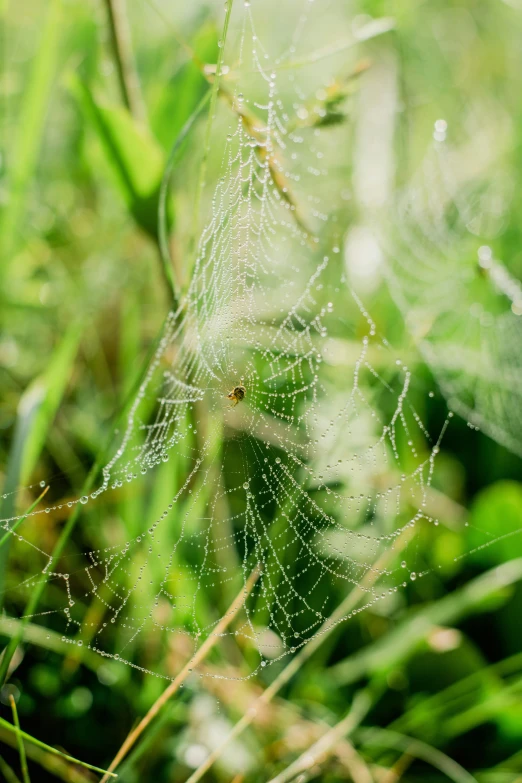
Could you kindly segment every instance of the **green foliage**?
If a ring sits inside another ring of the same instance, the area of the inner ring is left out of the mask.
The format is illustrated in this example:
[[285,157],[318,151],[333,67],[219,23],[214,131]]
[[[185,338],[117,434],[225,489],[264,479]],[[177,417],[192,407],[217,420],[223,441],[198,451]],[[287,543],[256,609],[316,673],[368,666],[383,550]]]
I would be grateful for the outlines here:
[[[467,535],[470,548],[477,549],[471,556],[474,561],[483,566],[504,562],[513,558],[522,556],[522,541],[520,523],[522,516],[522,486],[519,482],[511,481],[501,481],[487,487],[476,496],[470,511],[470,525]],[[487,531],[487,535],[498,540],[494,545],[482,548],[483,538],[480,531]]]
[[111,173],[116,187],[120,195],[137,224],[154,239],[157,235],[158,203],[159,191],[165,165],[164,156],[160,146],[150,134],[123,107],[106,105],[95,99],[90,89],[78,79],[71,79],[71,89],[82,109],[94,128],[102,150],[104,162]]
[[59,51],[61,36],[62,0],[51,0],[44,12],[45,18],[37,52],[33,59],[29,79],[20,114],[17,121],[19,131],[13,156],[14,164],[10,172],[10,200],[3,212],[0,226],[5,243],[3,247],[4,262],[8,261],[13,253],[21,243],[23,233],[22,229],[28,195],[34,177],[42,141],[43,130],[49,108],[49,100],[56,73],[57,57]]
[[[202,553],[183,545],[176,548],[171,566],[177,577],[162,585],[164,572],[150,568],[144,574],[142,600],[150,605],[162,586],[180,603],[176,619],[180,632],[169,641],[162,627],[170,622],[160,601],[154,608],[155,627],[146,640],[130,640],[118,623],[107,631],[136,669],[96,654],[88,647],[106,617],[92,601],[81,553],[119,546],[158,518],[192,467],[182,451],[144,480],[142,493],[130,482],[101,497],[81,515],[66,502],[91,490],[110,441],[118,440],[118,415],[132,399],[172,299],[188,281],[195,237],[191,235],[203,144],[203,118],[220,50],[218,24],[202,4],[166,4],[182,36],[145,4],[128,2],[133,43],[151,125],[140,123],[120,104],[103,14],[94,23],[81,3],[39,2],[27,20],[14,1],[1,8],[6,52],[3,82],[11,118],[5,153],[10,199],[2,201],[2,299],[0,443],[1,518],[24,514],[16,529],[36,546],[24,548],[14,535],[0,530],[0,638],[7,644],[0,670],[12,672],[2,694],[0,774],[8,781],[17,781],[16,732],[4,697],[16,693],[31,777],[43,783],[56,779],[89,782],[85,768],[102,773],[127,733],[163,691],[165,680],[144,674],[140,666],[173,678],[193,651],[183,632],[193,621],[186,599],[198,590],[191,568]],[[285,770],[326,728],[343,721],[357,692],[371,693],[370,711],[348,737],[374,779],[429,783],[445,780],[515,783],[521,774],[522,608],[522,489],[519,459],[454,417],[442,442],[425,508],[441,525],[424,525],[415,540],[393,554],[391,574],[401,574],[401,559],[426,575],[320,637],[320,643],[209,772],[206,781],[230,781],[236,772],[257,783]],[[354,36],[343,36],[338,48],[339,78],[305,98],[311,120],[292,118],[292,128],[313,124],[327,134],[346,130],[348,142],[331,146],[345,193],[326,229],[338,238],[356,222],[372,224],[376,211],[351,191],[361,160],[346,153],[364,133],[356,74],[393,61],[397,76],[390,165],[401,185],[422,159],[435,118],[448,115],[459,129],[468,94],[481,110],[465,116],[474,133],[489,101],[506,112],[513,151],[501,160],[516,193],[494,247],[520,277],[522,146],[519,18],[511,4],[482,0],[473,3],[364,0],[336,12],[335,26],[344,29],[348,15],[396,15],[380,27],[360,58]],[[250,679],[248,644],[239,637],[216,645],[205,664],[215,677],[191,678],[121,767],[121,781],[186,781],[202,753],[219,742],[284,668],[281,661]],[[398,356],[414,368],[411,400],[432,433],[438,433],[447,411],[434,379],[414,344],[381,278],[364,298],[392,349],[369,356],[385,383],[395,385]],[[340,362],[325,372],[328,407],[346,399],[366,322],[340,299],[340,317],[331,338]],[[153,556],[174,550],[182,524],[195,534],[211,501],[212,480],[200,474],[192,489],[196,503],[181,502],[170,526],[161,527]],[[64,586],[46,574],[40,544],[74,580],[84,624],[76,632],[82,646],[71,645],[58,622]],[[239,432],[217,428],[210,461],[222,467],[224,487],[236,485],[244,445]],[[264,509],[271,541],[284,545],[284,574],[297,575],[296,548],[282,515],[274,525],[269,502]],[[231,579],[229,596],[200,591],[196,619],[205,628],[223,614],[238,585]],[[377,416],[359,421],[358,437],[365,443],[388,412],[386,397],[371,377],[363,386]],[[347,779],[348,741],[320,767],[320,778],[333,783]],[[349,523],[367,535],[388,533],[386,512],[379,508],[373,520],[351,515]],[[234,111],[226,96],[234,68],[217,95],[216,134],[227,128]],[[311,85],[324,53],[320,45],[296,54],[295,71],[308,65]],[[30,516],[48,477],[52,502],[64,505],[60,512]],[[287,32],[269,12],[259,24],[276,48]],[[133,590],[144,564],[138,558],[116,587],[124,593]],[[206,177],[210,191],[219,170],[222,150],[215,146],[208,156]],[[455,371],[480,376],[489,372],[473,357],[462,357]],[[350,491],[376,492],[364,471],[346,481]],[[346,586],[333,581],[324,602],[333,608],[346,598]],[[299,205],[315,194],[301,185],[296,196]],[[304,279],[301,258],[294,258],[296,281]],[[402,460],[411,459],[407,442],[398,443]],[[316,486],[312,489],[328,508],[329,496]],[[488,377],[507,392],[505,377]],[[342,255],[334,274],[347,272]],[[479,294],[488,281],[476,278]],[[107,584],[100,603],[111,598]]]

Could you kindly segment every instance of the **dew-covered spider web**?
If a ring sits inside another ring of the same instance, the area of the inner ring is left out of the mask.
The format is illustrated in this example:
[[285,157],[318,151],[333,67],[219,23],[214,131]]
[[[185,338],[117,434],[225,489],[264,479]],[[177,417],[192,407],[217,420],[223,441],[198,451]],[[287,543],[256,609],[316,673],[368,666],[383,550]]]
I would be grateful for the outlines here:
[[[390,288],[418,345],[434,373],[451,409],[463,416],[472,427],[479,428],[517,454],[522,454],[522,284],[513,268],[513,259],[498,258],[494,248],[504,227],[514,185],[501,163],[502,153],[509,144],[509,124],[498,106],[472,108],[476,131],[472,137],[451,143],[452,130],[443,119],[435,122],[432,145],[417,172],[396,200],[389,233],[386,240]],[[488,124],[483,117],[492,117]]]
[[[363,591],[363,607],[380,601],[415,575],[414,565],[396,544],[422,526],[439,524],[430,507],[430,489],[444,422],[431,438],[416,408],[415,380],[409,367],[378,332],[371,315],[345,282],[339,246],[343,228],[336,223],[335,210],[348,141],[341,113],[356,62],[346,54],[357,42],[387,29],[375,23],[333,31],[316,3],[294,19],[292,41],[281,47],[279,30],[269,53],[256,35],[253,10],[247,2],[239,9],[222,75],[223,87],[212,133],[212,149],[222,155],[188,289],[178,309],[169,314],[156,351],[95,491],[68,504],[96,508],[100,497],[130,486],[137,506],[160,482],[162,502],[138,515],[138,530],[132,537],[80,555],[54,560],[19,528],[14,535],[19,546],[30,544],[42,553],[42,574],[25,583],[29,593],[43,578],[65,590],[65,606],[48,611],[43,598],[35,623],[53,612],[64,617],[64,639],[131,664],[132,649],[160,630],[165,641],[183,634],[196,647],[213,632],[223,613],[257,568],[259,575],[234,625],[225,633],[234,636],[247,661],[246,675],[297,650],[322,629],[341,595],[357,588]],[[228,395],[236,386],[244,387],[244,398],[235,405]],[[10,530],[14,519],[2,522]]]

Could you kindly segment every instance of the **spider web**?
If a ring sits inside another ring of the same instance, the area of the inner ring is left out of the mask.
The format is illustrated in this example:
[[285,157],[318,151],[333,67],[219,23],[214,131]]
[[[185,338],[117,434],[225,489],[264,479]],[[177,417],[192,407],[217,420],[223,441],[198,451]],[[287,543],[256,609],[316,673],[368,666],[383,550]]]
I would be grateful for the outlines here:
[[522,352],[522,284],[511,269],[511,260],[498,260],[492,247],[502,232],[510,202],[510,180],[496,159],[508,143],[509,133],[499,107],[488,107],[479,115],[497,118],[494,127],[482,126],[473,141],[466,139],[458,146],[449,142],[447,122],[439,119],[435,124],[432,146],[415,175],[397,199],[392,221],[393,227],[385,240],[388,253],[388,278],[392,292],[420,349],[434,373],[451,409],[463,416],[473,428],[480,429],[517,454],[522,455]]
[[[253,590],[245,596],[241,624],[232,631],[253,671],[296,650],[318,631],[334,607],[333,593],[361,586],[382,552],[391,549],[406,528],[439,523],[425,508],[440,440],[432,441],[413,405],[411,372],[378,333],[370,315],[344,282],[332,206],[338,196],[327,160],[337,163],[344,129],[328,127],[329,74],[344,60],[329,57],[327,69],[317,67],[318,56],[308,55],[306,29],[316,43],[333,36],[308,7],[295,26],[292,44],[281,57],[269,57],[256,34],[251,7],[244,3],[237,61],[223,69],[236,75],[228,94],[229,108],[217,118],[213,144],[225,150],[188,290],[178,310],[169,314],[159,344],[129,414],[118,447],[102,471],[101,483],[91,496],[74,501],[84,505],[108,491],[136,481],[146,494],[153,476],[160,475],[169,492],[162,509],[128,542],[88,552],[87,565],[64,574],[45,556],[44,572],[52,582],[66,583],[65,639],[128,663],[133,646],[153,631],[187,636],[196,647],[212,632],[229,602],[256,568],[261,572]],[[406,564],[378,570],[381,586],[365,588],[369,606],[403,584]],[[338,336],[338,324],[351,320],[357,336],[350,345]],[[246,398],[233,408],[226,394],[241,382]],[[300,71],[290,67],[302,52]],[[342,373],[344,392],[339,392],[338,374]]]

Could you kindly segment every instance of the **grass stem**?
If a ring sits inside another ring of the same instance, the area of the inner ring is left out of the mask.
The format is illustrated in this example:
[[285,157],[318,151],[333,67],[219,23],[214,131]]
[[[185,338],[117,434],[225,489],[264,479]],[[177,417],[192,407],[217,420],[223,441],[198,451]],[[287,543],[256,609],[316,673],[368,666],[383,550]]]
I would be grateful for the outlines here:
[[197,783],[221,755],[230,742],[242,734],[244,730],[252,724],[260,708],[269,703],[275,696],[292,678],[348,613],[356,607],[360,600],[376,582],[381,572],[387,565],[407,544],[412,534],[412,530],[406,528],[395,542],[395,547],[388,550],[381,555],[372,567],[368,569],[360,584],[352,590],[324,623],[312,639],[302,647],[300,651],[289,663],[263,692],[257,701],[257,705],[252,708],[237,722],[224,740],[195,771],[186,783]]
[[17,730],[14,726],[4,719],[0,718],[0,727],[2,727],[13,733],[18,733],[21,739],[33,744],[49,753],[60,757],[74,764],[76,764],[99,773],[105,774],[112,778],[116,778],[118,776],[107,772],[103,769],[85,762],[79,760],[53,747],[49,746],[21,730]]
[[125,105],[136,120],[146,124],[146,110],[142,95],[134,57],[125,0],[105,0],[108,15],[112,47],[120,88]]
[[291,764],[277,776],[271,779],[269,783],[287,783],[299,775],[307,772],[321,762],[332,750],[341,739],[350,734],[366,715],[372,703],[372,699],[367,691],[359,691],[354,698],[352,705],[346,716],[315,742],[312,747],[308,748]]
[[9,694],[10,705],[12,710],[14,726],[15,725],[18,750],[19,754],[23,783],[30,783],[30,779],[28,770],[26,754],[21,732],[20,724],[15,700],[13,694]]
[[99,783],[107,783],[110,775],[122,761],[154,718],[177,691],[195,667],[201,663],[213,647],[242,607],[255,584],[260,574],[258,567],[252,573],[225,614],[216,626],[214,631],[205,641],[162,694],[154,703],[141,721],[129,734],[111,763],[106,774]]
[[27,518],[36,507],[43,497],[45,496],[49,489],[49,486],[46,486],[42,493],[38,497],[31,505],[23,516],[16,520],[12,527],[0,538],[0,549],[2,546],[16,530]]

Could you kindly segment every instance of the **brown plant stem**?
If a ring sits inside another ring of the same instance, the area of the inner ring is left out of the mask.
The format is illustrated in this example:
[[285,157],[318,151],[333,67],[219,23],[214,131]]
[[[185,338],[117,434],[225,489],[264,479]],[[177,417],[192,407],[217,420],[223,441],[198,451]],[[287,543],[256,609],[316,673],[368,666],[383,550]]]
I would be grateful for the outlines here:
[[298,758],[277,776],[271,779],[269,783],[288,783],[297,776],[308,771],[323,760],[334,749],[338,742],[352,731],[357,726],[367,713],[371,705],[371,699],[368,693],[362,691],[357,694],[347,715],[318,739],[311,747],[306,749]]
[[260,569],[256,567],[245,584],[232,603],[228,610],[216,626],[214,632],[208,636],[205,641],[183,668],[172,682],[151,707],[139,724],[131,731],[117,753],[100,783],[106,783],[109,779],[109,773],[112,773],[125,757],[144,731],[162,708],[177,691],[195,667],[199,665],[214,646],[217,641],[243,606],[246,599],[253,588],[260,574]]
[[395,547],[384,552],[371,568],[367,571],[360,584],[351,591],[327,620],[323,624],[317,633],[298,653],[263,692],[257,701],[257,705],[250,709],[234,726],[220,746],[213,751],[187,781],[187,783],[197,783],[221,755],[230,742],[242,734],[244,730],[252,724],[259,709],[271,701],[279,691],[297,672],[345,616],[356,607],[362,596],[374,585],[383,569],[396,554],[404,548],[412,535],[412,530],[406,527],[396,540]]

